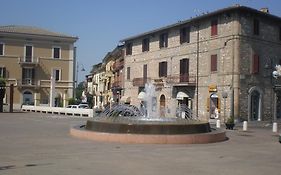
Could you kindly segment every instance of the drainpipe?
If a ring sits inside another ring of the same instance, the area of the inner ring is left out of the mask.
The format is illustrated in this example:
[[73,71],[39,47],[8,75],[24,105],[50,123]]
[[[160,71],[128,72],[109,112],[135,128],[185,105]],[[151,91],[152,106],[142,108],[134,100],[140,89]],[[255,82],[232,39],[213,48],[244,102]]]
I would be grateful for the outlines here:
[[197,64],[196,79],[196,115],[198,118],[198,114],[199,110],[198,107],[199,107],[198,103],[199,99],[198,94],[199,96],[199,86],[198,88],[199,82],[199,22],[196,26],[197,30],[197,50],[196,54]]

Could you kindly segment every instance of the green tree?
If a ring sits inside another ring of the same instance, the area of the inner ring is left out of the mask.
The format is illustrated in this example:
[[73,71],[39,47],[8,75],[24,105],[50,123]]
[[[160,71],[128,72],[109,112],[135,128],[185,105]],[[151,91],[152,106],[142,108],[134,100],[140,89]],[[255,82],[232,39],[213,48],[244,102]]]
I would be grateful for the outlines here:
[[82,93],[84,89],[84,83],[82,82],[80,82],[77,87],[75,91],[76,95],[75,93],[76,97],[76,100],[77,98],[80,102],[82,94]]

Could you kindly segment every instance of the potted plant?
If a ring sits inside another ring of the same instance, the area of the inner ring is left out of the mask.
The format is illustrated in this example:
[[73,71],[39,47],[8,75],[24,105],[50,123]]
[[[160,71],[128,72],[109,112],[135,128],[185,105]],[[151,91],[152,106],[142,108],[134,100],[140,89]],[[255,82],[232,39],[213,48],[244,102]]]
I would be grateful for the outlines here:
[[231,118],[228,118],[226,124],[225,122],[226,128],[227,129],[233,130],[234,126],[235,126],[234,122],[234,118],[233,117],[229,117]]

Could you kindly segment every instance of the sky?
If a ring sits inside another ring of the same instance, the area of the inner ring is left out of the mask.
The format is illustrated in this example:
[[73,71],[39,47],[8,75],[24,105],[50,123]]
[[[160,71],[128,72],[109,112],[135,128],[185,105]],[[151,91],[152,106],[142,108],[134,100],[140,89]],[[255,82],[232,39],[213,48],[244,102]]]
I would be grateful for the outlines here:
[[[281,17],[281,0],[0,0],[1,4],[0,11],[0,25],[18,25],[33,26],[42,28],[57,32],[79,37],[79,39],[75,44],[77,48],[77,59],[80,67],[78,75],[79,75],[78,82],[83,81],[86,74],[89,74],[93,65],[101,62],[105,55],[116,47],[122,39],[184,20],[200,15],[203,13],[210,12],[237,4],[250,7],[257,9],[264,7],[268,7],[271,14]],[[87,71],[81,72],[82,67]]]

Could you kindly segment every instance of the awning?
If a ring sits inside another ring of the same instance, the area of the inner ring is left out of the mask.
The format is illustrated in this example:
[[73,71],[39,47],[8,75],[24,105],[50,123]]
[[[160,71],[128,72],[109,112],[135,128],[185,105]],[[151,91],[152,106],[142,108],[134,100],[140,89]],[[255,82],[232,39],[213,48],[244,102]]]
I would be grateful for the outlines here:
[[180,91],[180,92],[177,93],[176,99],[179,100],[183,100],[185,98],[189,98],[189,96],[185,93]]
[[145,98],[145,94],[146,96],[145,92],[141,91],[138,95],[138,97],[137,98],[143,101]]
[[122,102],[126,103],[130,103],[131,101],[131,97],[126,96],[122,96],[120,100]]

